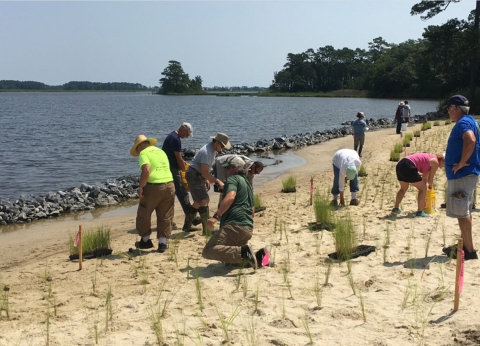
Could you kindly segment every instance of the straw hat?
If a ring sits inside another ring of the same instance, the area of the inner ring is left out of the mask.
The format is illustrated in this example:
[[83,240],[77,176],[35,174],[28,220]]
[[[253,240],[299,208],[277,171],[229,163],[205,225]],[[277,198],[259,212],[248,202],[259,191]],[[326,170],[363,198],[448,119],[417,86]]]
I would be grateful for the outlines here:
[[404,106],[405,104],[403,101],[399,103],[399,106]]
[[145,135],[141,134],[142,135],[138,135],[133,145],[130,150],[130,155],[135,157],[139,156],[139,153],[137,151],[137,146],[142,143],[148,141],[150,144],[150,146],[153,146],[157,144],[158,140],[155,138],[147,138]]
[[218,132],[216,136],[212,136],[209,138],[214,139],[222,143],[225,149],[230,149],[231,147],[231,145],[229,141],[229,137],[226,134]]

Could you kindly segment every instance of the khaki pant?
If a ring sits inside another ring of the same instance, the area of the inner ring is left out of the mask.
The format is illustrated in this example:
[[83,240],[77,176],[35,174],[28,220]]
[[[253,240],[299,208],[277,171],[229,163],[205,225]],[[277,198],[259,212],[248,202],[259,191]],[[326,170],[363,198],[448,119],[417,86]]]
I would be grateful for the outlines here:
[[136,223],[136,229],[141,237],[151,234],[151,216],[154,210],[156,212],[157,220],[157,238],[163,237],[169,239],[172,232],[172,223],[174,215],[174,206],[175,190],[173,181],[165,184],[148,184],[144,186],[143,193],[144,197],[140,200],[137,212]]
[[242,263],[241,252],[241,246],[246,245],[251,238],[254,230],[248,226],[231,225],[227,224],[222,227],[219,231],[214,232],[214,233],[204,248],[202,254],[205,259],[216,260],[227,263]]

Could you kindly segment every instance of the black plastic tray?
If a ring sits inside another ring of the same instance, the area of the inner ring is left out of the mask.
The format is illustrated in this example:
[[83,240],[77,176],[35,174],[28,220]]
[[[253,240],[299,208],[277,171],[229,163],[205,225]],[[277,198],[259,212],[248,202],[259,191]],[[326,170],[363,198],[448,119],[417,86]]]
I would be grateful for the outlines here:
[[[367,256],[371,253],[375,251],[375,246],[365,245],[359,245],[356,249],[356,251],[350,255],[350,259],[356,258],[362,256]],[[335,260],[338,260],[336,251],[333,253],[329,254],[328,257]]]
[[[82,259],[88,259],[101,257],[111,255],[113,251],[112,249],[101,249],[103,250],[98,250],[92,253],[87,254],[83,254]],[[69,258],[71,260],[77,260],[79,259],[79,255],[77,254],[72,254],[74,255],[70,255]]]

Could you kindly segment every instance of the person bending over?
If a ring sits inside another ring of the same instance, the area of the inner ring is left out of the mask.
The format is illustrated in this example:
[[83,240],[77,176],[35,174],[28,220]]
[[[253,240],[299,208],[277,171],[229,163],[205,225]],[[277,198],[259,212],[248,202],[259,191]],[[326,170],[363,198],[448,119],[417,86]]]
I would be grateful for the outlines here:
[[345,184],[348,179],[350,182],[350,186],[351,198],[350,205],[357,206],[359,202],[356,195],[359,190],[358,177],[358,170],[360,169],[361,163],[358,153],[354,150],[350,149],[341,149],[335,153],[332,160],[334,175],[333,186],[331,190],[333,197],[332,206],[338,206],[338,195],[340,195],[340,205],[345,206],[344,195]]
[[418,208],[416,214],[417,217],[428,217],[429,215],[423,211],[425,204],[425,200],[427,188],[432,190],[433,186],[433,179],[438,168],[443,168],[445,164],[445,160],[443,155],[435,155],[424,153],[419,153],[410,155],[400,160],[396,166],[396,170],[397,178],[400,184],[400,188],[397,194],[394,208],[392,209],[392,213],[397,214],[401,214],[400,204],[404,197],[410,184],[419,190],[418,199]]

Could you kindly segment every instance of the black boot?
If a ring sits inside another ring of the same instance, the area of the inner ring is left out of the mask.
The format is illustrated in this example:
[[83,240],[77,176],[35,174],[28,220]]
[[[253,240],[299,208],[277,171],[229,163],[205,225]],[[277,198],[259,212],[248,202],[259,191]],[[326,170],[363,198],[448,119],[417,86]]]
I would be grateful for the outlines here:
[[194,208],[191,206],[189,210],[185,216],[185,219],[184,224],[182,228],[183,231],[188,232],[194,231],[197,229],[192,228],[192,223],[196,215],[199,210]]
[[208,233],[207,225],[207,221],[209,218],[209,207],[207,206],[203,207],[199,207],[199,211],[202,223],[202,235],[207,235]]

